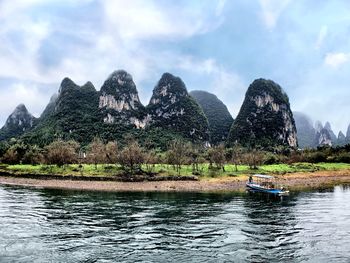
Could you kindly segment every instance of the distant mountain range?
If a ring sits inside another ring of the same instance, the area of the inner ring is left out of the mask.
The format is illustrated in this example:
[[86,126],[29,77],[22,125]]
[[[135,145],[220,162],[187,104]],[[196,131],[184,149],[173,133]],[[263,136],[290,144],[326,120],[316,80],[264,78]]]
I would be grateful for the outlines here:
[[131,75],[122,69],[112,73],[107,79],[99,91],[96,90],[92,83],[88,82],[80,87],[68,78],[63,79],[59,88],[58,94],[53,96],[41,116],[37,119],[28,113],[24,105],[20,105],[9,117],[5,125],[0,131],[1,140],[21,136],[26,142],[45,145],[58,138],[67,139],[73,139],[83,144],[91,142],[93,138],[97,136],[106,141],[115,140],[122,141],[127,133],[142,141],[151,141],[155,146],[164,147],[175,137],[180,137],[193,142],[209,142],[209,127],[207,119],[202,109],[194,99],[188,94],[186,86],[181,79],[168,73],[163,74],[153,90],[153,95],[148,106],[143,106],[139,99],[137,89]]
[[337,136],[333,131],[329,122],[326,122],[324,126],[320,121],[313,122],[310,117],[303,113],[297,112],[293,112],[296,124],[297,130],[298,139],[300,148],[313,148],[321,146],[342,146],[346,144],[350,143],[350,124],[346,135],[345,135],[340,131]]
[[23,104],[19,105],[8,118],[3,128],[0,129],[0,140],[7,140],[13,137],[19,137],[29,143],[43,146],[59,138],[67,140],[73,139],[85,145],[91,142],[95,136],[105,141],[115,140],[123,141],[126,135],[130,135],[138,139],[142,143],[151,143],[155,147],[165,148],[172,139],[179,138],[196,143],[209,144],[225,143],[229,145],[239,144],[248,147],[256,147],[269,148],[277,146],[297,147],[299,139],[299,147],[315,147],[319,145],[342,145],[349,141],[350,135],[350,127],[346,136],[341,133],[336,137],[329,123],[313,125],[311,120],[304,114],[291,111],[288,96],[278,84],[270,80],[260,79],[255,80],[249,87],[246,93],[244,101],[236,119],[233,119],[226,106],[213,94],[203,91],[193,91],[188,93],[185,83],[179,78],[169,73],[164,73],[154,87],[152,96],[148,105],[144,106],[140,101],[136,86],[131,75],[122,69],[112,72],[98,92],[90,81],[80,87],[68,78],[63,79],[57,93],[52,96],[47,106],[39,118],[33,117]]

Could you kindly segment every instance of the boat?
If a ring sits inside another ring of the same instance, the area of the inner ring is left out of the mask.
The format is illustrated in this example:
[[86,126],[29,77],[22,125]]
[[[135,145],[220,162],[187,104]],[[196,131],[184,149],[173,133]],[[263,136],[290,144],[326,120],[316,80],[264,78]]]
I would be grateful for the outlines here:
[[274,177],[269,175],[255,174],[250,176],[248,181],[246,184],[246,186],[249,192],[256,193],[263,193],[276,196],[288,196],[290,192],[283,187],[277,188],[275,183],[274,182]]

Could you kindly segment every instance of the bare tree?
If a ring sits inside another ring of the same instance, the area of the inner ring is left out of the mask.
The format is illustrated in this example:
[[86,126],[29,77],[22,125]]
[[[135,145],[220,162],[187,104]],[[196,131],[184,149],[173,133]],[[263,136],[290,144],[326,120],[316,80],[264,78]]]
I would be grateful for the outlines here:
[[106,161],[112,164],[112,163],[115,164],[118,162],[118,146],[117,142],[113,141],[111,141],[107,143],[105,147],[106,155]]
[[200,172],[199,165],[203,160],[202,154],[203,155],[202,147],[198,145],[194,144],[190,144],[188,147],[189,151],[188,152],[190,163],[191,165],[192,163],[192,174],[197,174]]
[[95,169],[97,169],[97,165],[106,163],[107,159],[106,151],[106,147],[100,139],[95,137],[94,139],[89,146],[89,150],[87,156],[88,162],[91,163],[95,164]]
[[144,154],[145,157],[145,161],[146,169],[148,173],[154,172],[155,166],[158,162],[158,157],[155,151],[153,150],[149,150]]
[[62,166],[66,164],[76,163],[77,161],[77,156],[78,158],[77,152],[80,146],[77,142],[73,141],[68,141],[58,140],[53,142],[49,145],[45,147],[47,153],[46,154],[46,159],[47,163],[51,164],[55,164],[59,166]]
[[225,170],[225,163],[226,159],[225,154],[225,148],[223,144],[220,144],[222,145],[211,147],[208,151],[208,157],[210,164],[210,168],[212,168],[212,167],[213,162],[218,170],[222,169],[223,173]]
[[258,169],[258,166],[262,164],[263,160],[263,156],[262,152],[254,148],[255,149],[250,150],[246,155],[245,153],[245,158],[244,158],[246,163],[248,164],[250,169],[254,170]]
[[167,154],[167,160],[169,164],[173,165],[179,175],[181,171],[181,167],[186,161],[188,151],[188,147],[187,146],[182,140],[176,139],[169,144],[169,146],[166,156]]
[[232,150],[232,154],[231,159],[233,163],[235,166],[235,171],[238,172],[238,166],[241,162],[241,158],[243,150],[242,149],[238,144],[237,141],[233,146]]
[[134,174],[142,171],[142,165],[144,162],[145,158],[143,150],[136,141],[129,141],[128,143],[118,155],[118,162],[122,167],[123,170],[130,173],[130,174]]

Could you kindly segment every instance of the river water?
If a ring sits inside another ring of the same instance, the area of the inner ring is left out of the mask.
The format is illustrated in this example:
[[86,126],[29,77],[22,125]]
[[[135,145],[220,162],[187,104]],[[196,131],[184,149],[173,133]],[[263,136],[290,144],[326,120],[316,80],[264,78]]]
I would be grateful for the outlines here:
[[284,262],[350,262],[350,187],[340,186],[324,191],[298,193],[283,201],[270,200],[243,194],[147,193],[108,193],[34,189],[0,185],[0,262]]

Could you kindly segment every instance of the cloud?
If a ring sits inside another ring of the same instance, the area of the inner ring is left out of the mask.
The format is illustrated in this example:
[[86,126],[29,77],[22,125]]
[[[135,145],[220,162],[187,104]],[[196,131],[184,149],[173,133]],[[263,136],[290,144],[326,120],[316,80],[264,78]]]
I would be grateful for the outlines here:
[[[122,39],[149,39],[156,38],[164,40],[169,40],[187,38],[197,34],[202,34],[212,29],[217,23],[208,20],[208,14],[203,13],[200,5],[196,6],[189,6],[189,4],[182,6],[176,5],[171,8],[165,8],[153,1],[148,1],[146,5],[143,0],[122,1],[124,0],[106,0],[102,2],[107,23]],[[216,15],[221,14],[225,2],[221,0],[216,9]]]
[[[220,1],[216,3],[210,1],[205,5],[186,2],[169,6],[159,2],[135,0],[127,1],[115,0],[95,1],[87,0],[78,2],[71,0],[54,0],[50,2],[42,0],[18,1],[6,1],[0,1],[0,39],[2,43],[0,47],[0,77],[7,77],[48,83],[57,82],[64,76],[70,76],[78,81],[89,80],[96,81],[99,85],[102,78],[117,67],[122,67],[130,70],[142,80],[149,74],[148,68],[152,67],[159,58],[154,58],[160,50],[154,49],[158,44],[184,40],[214,30],[223,21],[215,18],[215,10],[205,11],[208,6],[217,7],[216,13],[221,13],[226,1]],[[80,10],[84,8],[92,12],[89,16],[81,15],[82,22],[78,18]],[[67,6],[76,12],[62,16],[60,8],[66,13]],[[36,14],[40,8],[46,12],[45,16]]]
[[242,104],[248,85],[241,76],[232,70],[227,70],[224,66],[219,64],[215,59],[211,58],[203,59],[197,59],[190,56],[186,56],[178,59],[177,67],[188,72],[192,73],[203,80],[204,80],[204,86],[197,87],[201,81],[197,79],[187,87],[195,87],[195,89],[201,89],[213,93],[226,104],[229,110],[233,116],[237,115]]
[[341,66],[346,63],[350,60],[350,53],[347,53],[338,52],[334,53],[327,53],[324,61],[325,65],[329,66],[335,69],[339,68]]
[[216,16],[220,16],[223,13],[225,5],[227,0],[218,0],[218,3],[216,7],[216,11],[215,12]]
[[27,106],[28,111],[32,113],[34,116],[39,117],[41,113],[47,104],[56,87],[51,87],[44,85],[39,85],[34,83],[24,82],[15,82],[6,88],[1,90],[0,103],[0,122],[4,123],[6,119],[15,108],[18,104],[23,103]]
[[[140,92],[144,97],[151,93],[151,89],[163,70],[174,70],[179,57],[184,56],[166,45],[186,40],[198,35],[201,35],[216,29],[223,20],[216,17],[223,12],[225,1],[214,2],[208,1],[204,4],[185,1],[178,3],[173,3],[170,7],[168,2],[132,0],[128,1],[56,0],[50,1],[38,0],[20,1],[0,0],[0,89],[6,91],[2,96],[1,119],[8,115],[18,103],[24,103],[36,112],[45,105],[55,89],[48,91],[37,87],[43,85],[58,88],[59,81],[67,76],[71,78],[80,85],[89,80],[99,89],[105,79],[114,69],[124,68],[132,74]],[[2,79],[11,79],[10,90],[1,83]]]
[[259,0],[259,2],[261,9],[261,16],[264,22],[266,27],[270,30],[274,29],[280,16],[282,13],[284,11],[291,1],[292,0]]
[[315,47],[317,48],[315,49],[320,49],[324,42],[326,37],[327,37],[328,33],[328,27],[326,26],[322,26],[319,32]]

